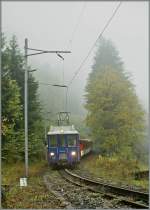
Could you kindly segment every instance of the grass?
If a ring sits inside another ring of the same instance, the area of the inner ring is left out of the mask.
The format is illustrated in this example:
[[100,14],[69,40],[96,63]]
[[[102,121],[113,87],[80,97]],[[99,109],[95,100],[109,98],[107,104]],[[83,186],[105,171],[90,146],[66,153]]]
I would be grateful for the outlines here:
[[19,185],[19,181],[20,177],[24,177],[24,163],[18,163],[10,165],[6,164],[3,164],[2,169],[2,176],[3,174],[2,180],[2,184],[11,185],[10,191],[6,192],[6,196],[5,202],[2,202],[3,209],[4,208],[14,209],[16,208],[25,209],[29,208],[36,209],[36,208],[40,209],[44,208],[50,209],[59,208],[60,203],[61,202],[56,199],[52,193],[47,190],[43,182],[43,178],[42,176],[47,169],[48,171],[48,166],[46,161],[40,161],[42,162],[38,162],[30,164],[29,169],[28,187],[20,187]]
[[[2,163],[2,184],[7,185],[19,184],[19,180],[20,178],[25,176],[25,170],[24,163],[20,162],[18,162],[14,164],[8,164]],[[29,164],[29,177],[33,177],[38,174],[42,173],[45,168],[47,168],[47,164],[46,161],[37,161],[39,162]]]
[[144,166],[138,163],[137,161],[131,160],[120,159],[116,157],[111,158],[107,157],[97,156],[93,156],[88,159],[88,161],[86,160],[81,163],[81,168],[88,170],[96,175],[96,176],[111,182],[115,184],[124,185],[129,185],[146,189],[150,188],[149,187],[149,181],[145,179],[146,180],[135,180],[134,175],[135,172],[143,169],[144,167],[146,170],[146,166]]
[[48,208],[46,209],[53,208],[59,208],[60,202],[61,201],[56,200],[53,194],[52,194],[48,191],[47,190],[43,184],[43,182],[42,177],[35,177],[31,179],[29,184],[28,187],[22,187],[22,188],[17,186],[13,187],[7,194],[7,198],[4,207],[6,207],[10,209],[18,208],[23,209],[37,209]]

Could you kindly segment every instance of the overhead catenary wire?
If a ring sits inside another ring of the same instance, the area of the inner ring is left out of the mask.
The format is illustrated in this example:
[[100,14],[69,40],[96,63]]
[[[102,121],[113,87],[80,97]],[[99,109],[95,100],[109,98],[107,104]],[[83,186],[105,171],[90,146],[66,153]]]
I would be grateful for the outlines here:
[[50,83],[40,82],[37,84],[42,85],[48,86],[52,86],[54,85]]
[[67,88],[67,85],[61,84],[63,85],[59,84],[61,85],[57,84],[47,83],[43,82],[39,82],[40,85],[50,86],[63,87]]
[[87,2],[85,1],[83,5],[80,13],[77,19],[77,21],[73,30],[71,34],[71,37],[70,38],[67,46],[66,49],[68,48],[70,44],[72,44],[75,34],[76,33],[82,19],[84,12],[84,11],[86,7]]
[[[83,5],[80,13],[77,19],[77,21],[73,30],[71,34],[71,36],[68,42],[68,45],[67,44],[66,49],[70,46],[69,45],[71,45],[74,38],[76,32],[80,24],[81,20],[83,16],[83,15],[86,5],[87,2],[85,1]],[[68,106],[68,86],[65,91],[67,92],[63,94],[65,94],[64,98],[65,96],[66,100],[63,101],[64,106],[64,110],[65,108],[67,112]],[[64,64],[64,57],[63,60],[63,65],[62,69],[63,73],[63,79],[62,83],[64,84],[64,70],[65,72]],[[59,54],[58,56],[60,57]]]
[[[69,88],[73,81],[76,77],[80,71],[86,61],[94,48],[97,42],[102,36],[104,32],[110,23],[120,7],[122,2],[120,2],[117,6],[115,10],[114,11],[111,16],[106,23],[104,27],[100,33],[98,37],[90,49],[87,55],[82,62],[77,70],[68,84],[68,85],[64,86],[66,85],[60,85],[62,87],[66,87],[66,103],[65,105],[66,109],[67,112],[68,108],[68,94]],[[80,22],[81,18],[83,14],[84,9],[86,4],[84,4],[79,17],[76,25],[72,33],[71,38],[69,41],[71,43],[74,37],[74,35],[76,32]],[[58,86],[60,86],[58,85],[57,85],[46,83],[38,83],[42,85]],[[63,75],[64,73],[64,66],[63,67]],[[62,60],[64,60],[63,56],[62,58],[61,56]],[[64,74],[63,76],[63,82],[64,80]],[[58,54],[57,55],[60,57]],[[64,61],[63,64],[64,65]]]
[[109,25],[112,20],[116,14],[120,7],[122,3],[123,2],[120,2],[115,9],[111,16],[106,23],[104,27],[98,36],[98,37],[90,49],[88,53],[81,63],[79,67],[76,71],[72,78],[68,84],[68,88],[72,83],[73,81],[76,77],[80,71],[86,61],[94,48],[97,42],[102,36],[104,32]]
[[[70,44],[71,45],[73,41],[75,34],[76,33],[79,26],[84,13],[84,12],[86,5],[87,2],[85,1],[83,5],[80,13],[77,19],[77,21],[73,30],[67,46],[66,47],[67,50]],[[68,108],[68,91],[69,91],[67,86],[66,91],[66,95],[65,96],[66,100],[64,106],[64,107],[66,110],[67,112]],[[64,62],[63,64],[63,82],[64,80]]]

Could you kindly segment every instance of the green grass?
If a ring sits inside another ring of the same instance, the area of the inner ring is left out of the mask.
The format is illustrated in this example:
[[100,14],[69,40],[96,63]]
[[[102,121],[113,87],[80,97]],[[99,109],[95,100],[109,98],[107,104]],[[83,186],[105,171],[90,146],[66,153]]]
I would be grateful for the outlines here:
[[20,187],[19,185],[19,181],[20,177],[24,177],[24,163],[8,164],[3,164],[2,169],[2,173],[3,175],[2,180],[2,184],[12,185],[11,186],[10,190],[5,194],[6,196],[5,202],[2,202],[2,204],[3,208],[16,209],[14,208],[26,209],[30,208],[35,209],[43,209],[41,208],[50,209],[59,208],[60,203],[61,202],[56,199],[52,193],[47,190],[43,182],[43,175],[45,171],[49,170],[48,166],[46,161],[43,161],[39,162],[33,163],[29,165],[29,171],[28,186],[26,187]]
[[144,166],[140,164],[136,161],[134,160],[130,160],[120,159],[116,157],[111,158],[107,157],[98,156],[94,156],[89,159],[82,162],[80,166],[80,167],[85,169],[88,170],[96,175],[96,176],[111,182],[115,184],[122,185],[131,185],[142,188],[147,189],[149,188],[149,181],[145,179],[146,180],[135,180],[134,175],[135,172],[143,169],[144,167],[146,170],[146,166]]
[[[21,177],[25,177],[25,168],[24,163],[20,162],[18,162],[14,164],[10,164],[2,163],[2,184],[11,185],[19,183],[20,176]],[[33,177],[38,174],[43,173],[43,169],[44,171],[48,166],[46,161],[40,161],[33,163],[29,164],[29,177]]]
[[47,190],[43,184],[43,182],[42,177],[35,177],[29,180],[28,187],[22,187],[22,188],[18,186],[13,187],[7,194],[7,197],[6,202],[4,206],[5,208],[5,206],[10,209],[18,208],[22,209],[26,209],[30,208],[34,209],[51,208],[59,208],[60,201],[59,201],[55,199],[53,194],[52,194],[48,191]]

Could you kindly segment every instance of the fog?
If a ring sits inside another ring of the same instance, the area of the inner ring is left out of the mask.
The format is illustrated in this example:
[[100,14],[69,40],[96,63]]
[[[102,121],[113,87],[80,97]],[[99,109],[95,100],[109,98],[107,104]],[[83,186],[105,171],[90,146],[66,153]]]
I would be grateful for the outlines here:
[[[46,50],[71,50],[71,54],[63,54],[64,62],[55,54],[46,54],[34,56],[29,58],[29,63],[33,69],[37,68],[38,72],[32,73],[43,82],[55,83],[54,79],[50,78],[48,71],[54,71],[60,80],[59,82],[62,83],[63,67],[64,64],[64,73],[65,85],[69,82],[85,57],[115,9],[119,2],[88,2],[35,2],[15,2],[2,2],[2,30],[7,36],[9,38],[14,34],[17,36],[19,45],[23,53],[24,45],[24,39],[28,38],[30,48],[34,48]],[[145,109],[148,110],[148,2],[123,2],[117,13],[103,35],[107,39],[111,39],[118,50],[121,58],[124,62],[126,70],[132,74],[132,81],[135,85],[136,91],[139,98]],[[93,60],[94,51],[93,51],[77,76],[73,81],[70,87],[69,92],[70,95],[77,94],[80,102],[79,107],[83,109],[82,105],[84,100],[84,90],[89,72],[91,71],[91,67]],[[48,89],[52,87],[44,87]],[[76,100],[74,97],[74,103]]]

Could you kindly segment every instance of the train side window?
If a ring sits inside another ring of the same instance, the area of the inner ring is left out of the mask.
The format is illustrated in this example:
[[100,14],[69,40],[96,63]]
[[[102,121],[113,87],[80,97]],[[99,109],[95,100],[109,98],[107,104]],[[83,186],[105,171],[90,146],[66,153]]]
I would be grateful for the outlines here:
[[59,145],[61,146],[65,146],[66,145],[65,142],[65,136],[63,135],[59,135]]
[[57,147],[57,136],[56,135],[52,135],[51,137],[50,135],[50,147]]
[[69,135],[68,134],[67,139],[68,146],[76,146],[77,140],[76,139],[76,135]]

